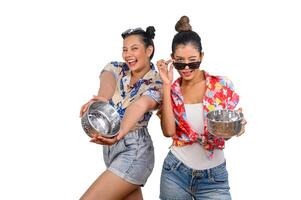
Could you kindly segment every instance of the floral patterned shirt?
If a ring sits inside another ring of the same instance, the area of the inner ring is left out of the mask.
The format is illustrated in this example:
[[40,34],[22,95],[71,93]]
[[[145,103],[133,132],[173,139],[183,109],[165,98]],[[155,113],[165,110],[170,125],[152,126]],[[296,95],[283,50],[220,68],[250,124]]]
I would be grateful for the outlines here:
[[[103,71],[108,71],[112,72],[116,80],[116,89],[114,94],[112,98],[109,102],[117,111],[122,119],[123,119],[126,108],[132,103],[136,101],[140,96],[146,95],[152,98],[160,104],[161,104],[162,100],[162,96],[161,92],[162,84],[159,74],[155,69],[153,64],[151,62],[151,67],[150,71],[145,74],[143,78],[139,79],[134,85],[130,86],[131,72],[129,68],[126,63],[122,62],[118,62],[114,61],[116,62],[111,62],[104,67]],[[153,112],[146,112],[136,125],[133,130],[138,128],[147,127],[148,122]]]
[[[207,151],[208,156],[212,158],[214,149],[224,149],[224,138],[218,138],[209,133],[207,129],[207,123],[205,119],[204,124],[204,129],[203,133],[199,136],[188,124],[184,105],[184,99],[180,89],[181,77],[173,83],[171,91],[172,102],[173,110],[175,115],[176,123],[176,133],[173,137],[173,145],[178,146],[182,146],[191,144],[195,142],[200,142]],[[203,100],[204,120],[208,112],[213,110],[220,109],[225,109],[225,108],[233,110],[238,103],[239,97],[234,91],[234,87],[232,83],[228,78],[219,76],[213,76],[208,74],[207,72],[203,71],[205,76],[206,82],[206,91]]]

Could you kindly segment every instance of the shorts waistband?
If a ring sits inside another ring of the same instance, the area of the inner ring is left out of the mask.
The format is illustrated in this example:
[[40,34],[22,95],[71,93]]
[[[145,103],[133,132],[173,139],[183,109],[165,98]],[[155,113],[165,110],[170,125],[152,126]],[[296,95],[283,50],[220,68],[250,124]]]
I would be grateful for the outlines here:
[[145,127],[141,127],[141,128],[133,130],[132,130],[124,137],[136,137],[140,138],[138,137],[143,137],[147,136],[148,138],[149,134],[148,129]]
[[200,170],[193,169],[187,166],[175,157],[175,154],[174,156],[170,150],[167,156],[168,161],[172,163],[173,166],[175,166],[175,168],[180,168],[180,170],[185,172],[187,174],[191,174],[195,176],[202,176],[210,174],[214,171],[221,169],[219,168],[224,168],[226,165],[226,161],[219,165],[208,169]]

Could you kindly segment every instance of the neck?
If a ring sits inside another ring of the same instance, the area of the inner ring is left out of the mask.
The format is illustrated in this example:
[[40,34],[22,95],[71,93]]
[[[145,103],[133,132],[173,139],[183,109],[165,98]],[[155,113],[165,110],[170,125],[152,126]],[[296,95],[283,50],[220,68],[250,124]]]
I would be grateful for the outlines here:
[[196,74],[193,78],[193,79],[190,80],[186,80],[182,79],[182,81],[181,85],[185,87],[186,86],[192,86],[204,80],[205,80],[205,76],[203,71],[202,70],[198,70],[197,69]]
[[131,74],[133,78],[138,80],[139,79],[143,77],[150,69],[150,64],[147,64],[147,65],[143,67],[139,70],[131,71]]

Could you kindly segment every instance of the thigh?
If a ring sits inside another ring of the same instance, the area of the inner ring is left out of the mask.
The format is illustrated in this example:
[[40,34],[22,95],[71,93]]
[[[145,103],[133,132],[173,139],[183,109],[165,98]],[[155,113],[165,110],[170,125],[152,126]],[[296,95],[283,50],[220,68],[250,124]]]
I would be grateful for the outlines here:
[[162,169],[160,185],[160,199],[165,200],[192,200],[192,197],[188,190],[189,186],[187,183],[187,179],[186,175],[179,171],[179,167],[181,164],[180,162],[174,159],[173,160],[169,154],[166,159],[164,161]]
[[180,183],[175,182],[167,176],[161,176],[160,189],[160,199],[163,200],[192,200],[192,197],[190,193],[186,191],[186,189],[182,187]]
[[132,192],[139,188],[139,186],[129,183],[113,173],[107,170],[99,176],[95,181],[88,189],[81,198],[81,200],[99,200],[97,199],[115,200],[123,199],[127,196]]
[[130,193],[124,200],[143,200],[143,196],[142,193],[140,186],[139,188]]
[[202,190],[204,191],[198,193],[194,196],[195,200],[231,200],[231,196],[229,190],[230,189],[210,189],[206,190]]

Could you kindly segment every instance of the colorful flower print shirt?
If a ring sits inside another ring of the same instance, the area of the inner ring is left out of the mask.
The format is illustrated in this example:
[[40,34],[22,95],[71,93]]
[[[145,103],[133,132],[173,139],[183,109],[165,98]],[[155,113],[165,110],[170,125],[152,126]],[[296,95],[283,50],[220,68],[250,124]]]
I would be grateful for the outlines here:
[[[103,71],[109,71],[113,73],[116,80],[116,89],[114,94],[111,100],[109,101],[111,105],[115,107],[119,114],[122,120],[126,109],[129,105],[137,100],[141,95],[146,95],[152,98],[160,104],[161,104],[162,100],[162,96],[161,92],[162,84],[159,74],[155,69],[153,64],[151,62],[151,70],[145,74],[143,78],[139,79],[134,85],[130,86],[131,72],[129,68],[126,63],[122,62],[111,62],[104,67]],[[153,112],[147,112],[139,121],[133,129],[137,129],[143,127],[147,127],[148,122]]]
[[[176,133],[173,137],[173,145],[178,146],[182,146],[191,144],[195,142],[200,142],[208,153],[209,158],[212,158],[213,156],[214,149],[224,149],[224,138],[218,138],[209,133],[207,129],[207,124],[206,119],[204,122],[204,132],[200,135],[193,130],[188,124],[184,104],[184,99],[180,89],[181,77],[173,83],[171,91],[172,104],[175,117],[176,121]],[[204,120],[208,112],[214,110],[227,108],[233,110],[238,103],[239,97],[234,91],[234,87],[231,81],[225,77],[209,75],[207,72],[203,71],[205,76],[206,82],[206,91],[203,100]]]

